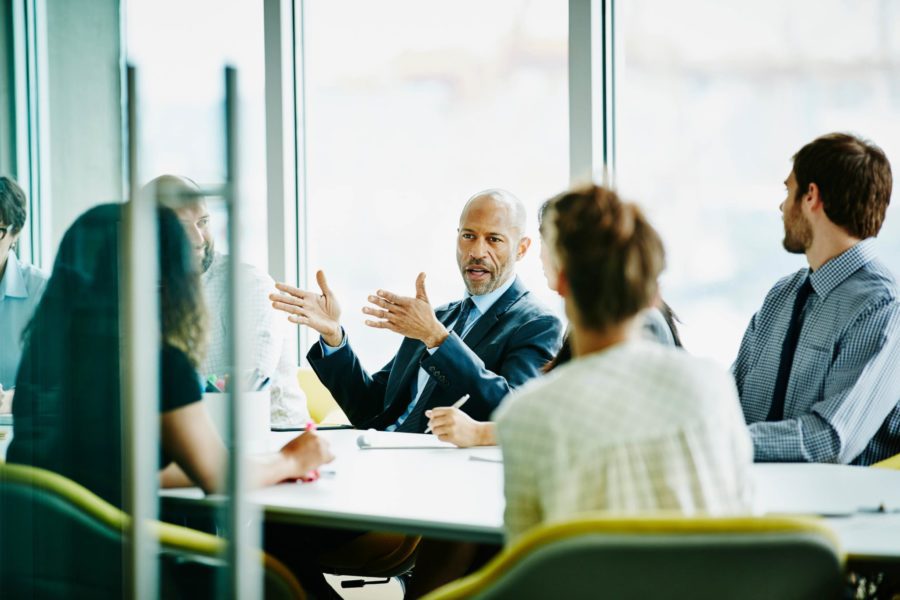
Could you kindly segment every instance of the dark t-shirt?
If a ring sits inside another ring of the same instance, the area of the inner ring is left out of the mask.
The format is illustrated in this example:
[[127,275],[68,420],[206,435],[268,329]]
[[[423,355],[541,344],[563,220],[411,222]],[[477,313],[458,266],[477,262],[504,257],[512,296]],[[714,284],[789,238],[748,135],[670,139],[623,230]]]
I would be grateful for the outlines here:
[[[122,507],[123,458],[122,407],[120,400],[118,362],[115,358],[119,350],[117,339],[99,338],[96,347],[74,350],[65,358],[39,357],[24,361],[17,378],[16,395],[13,406],[14,422],[14,438],[8,449],[8,461],[36,466],[59,473],[76,481],[113,504]],[[160,414],[201,400],[201,390],[198,377],[185,353],[166,344],[161,352]],[[159,463],[162,467],[168,462],[162,452]]]

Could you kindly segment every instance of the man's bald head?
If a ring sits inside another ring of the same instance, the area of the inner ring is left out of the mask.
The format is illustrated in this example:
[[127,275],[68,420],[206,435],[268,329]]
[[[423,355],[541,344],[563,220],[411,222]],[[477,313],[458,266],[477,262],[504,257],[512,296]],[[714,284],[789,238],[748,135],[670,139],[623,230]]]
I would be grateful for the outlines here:
[[188,177],[170,174],[165,174],[155,178],[145,185],[142,191],[146,193],[155,193],[157,201],[162,205],[175,211],[193,204],[205,203],[204,197],[200,188],[197,183]]
[[524,256],[530,244],[530,240],[524,236],[526,221],[526,212],[521,202],[510,192],[499,189],[491,189],[477,193],[467,201],[460,217],[457,244],[457,261],[466,286],[472,295],[481,295],[489,293],[500,287],[514,275],[515,263]]
[[486,208],[504,215],[510,228],[516,232],[516,242],[524,236],[527,223],[527,213],[521,200],[509,191],[498,188],[494,188],[481,191],[470,197],[463,208],[460,218],[460,225],[464,221],[469,210],[473,208]]

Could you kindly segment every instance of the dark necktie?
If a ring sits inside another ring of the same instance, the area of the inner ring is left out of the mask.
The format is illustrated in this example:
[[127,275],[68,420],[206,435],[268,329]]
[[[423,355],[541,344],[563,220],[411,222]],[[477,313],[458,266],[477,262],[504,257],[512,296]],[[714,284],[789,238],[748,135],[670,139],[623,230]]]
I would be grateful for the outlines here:
[[[424,431],[425,427],[423,416],[426,409],[426,401],[436,384],[434,378],[429,378],[426,383],[424,389],[418,398],[417,404],[402,424],[397,427],[396,431],[403,432],[411,432],[420,433]],[[461,304],[461,309],[451,331],[462,338],[464,330],[474,304],[469,296]],[[415,376],[418,379],[418,370]]]
[[786,391],[790,377],[792,366],[798,339],[803,323],[803,311],[812,288],[808,275],[802,286],[798,289],[789,326],[783,342],[781,357],[770,409],[766,421],[779,421],[783,419],[784,412]]
[[462,303],[460,313],[452,329],[452,332],[457,334],[462,339],[464,330],[474,304],[471,297],[466,297]]

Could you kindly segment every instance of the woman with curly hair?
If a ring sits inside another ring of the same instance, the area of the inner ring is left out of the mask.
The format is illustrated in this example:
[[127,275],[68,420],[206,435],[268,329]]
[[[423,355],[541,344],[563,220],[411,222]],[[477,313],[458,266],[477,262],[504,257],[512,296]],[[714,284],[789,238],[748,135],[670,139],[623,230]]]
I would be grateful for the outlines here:
[[[16,382],[16,399],[13,407],[15,435],[8,452],[8,461],[42,467],[77,481],[112,504],[123,506],[123,449],[121,375],[123,371],[122,286],[122,224],[128,205],[110,204],[94,207],[77,219],[62,240],[48,286],[25,333],[25,349]],[[205,409],[197,369],[205,350],[206,318],[196,262],[179,221],[170,209],[158,208],[160,281],[160,451],[161,486],[197,485],[208,493],[224,489],[227,451]],[[325,441],[310,432],[293,439],[277,453],[258,462],[252,470],[256,485],[263,485],[300,477],[332,458]]]

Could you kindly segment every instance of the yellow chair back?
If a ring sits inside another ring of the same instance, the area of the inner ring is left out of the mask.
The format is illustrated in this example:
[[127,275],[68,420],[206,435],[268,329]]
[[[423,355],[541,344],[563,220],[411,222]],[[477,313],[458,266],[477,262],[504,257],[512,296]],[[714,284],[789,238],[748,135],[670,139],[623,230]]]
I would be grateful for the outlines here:
[[870,466],[877,468],[900,470],[900,454],[896,455],[873,464]]
[[426,600],[456,600],[466,598],[497,599],[512,597],[606,598],[680,597],[703,598],[836,598],[840,593],[844,558],[834,533],[817,519],[785,517],[686,517],[677,515],[629,516],[593,513],[576,519],[537,527],[510,546],[478,572],[443,587],[426,596]]
[[[54,495],[83,513],[101,528],[107,528],[119,538],[127,532],[131,521],[130,516],[74,481],[56,473],[43,469],[20,464],[0,463],[0,485],[16,484],[40,491],[42,495]],[[150,530],[156,537],[162,548],[189,555],[197,555],[219,560],[225,555],[227,541],[212,535],[185,527],[152,520]],[[259,555],[266,571],[267,581],[276,587],[279,596],[301,600],[306,598],[305,592],[293,574],[285,565],[269,554],[259,551]]]
[[307,398],[307,406],[311,417],[317,423],[340,424],[350,424],[349,420],[326,387],[320,381],[314,371],[310,368],[299,368],[298,373],[298,381]]

